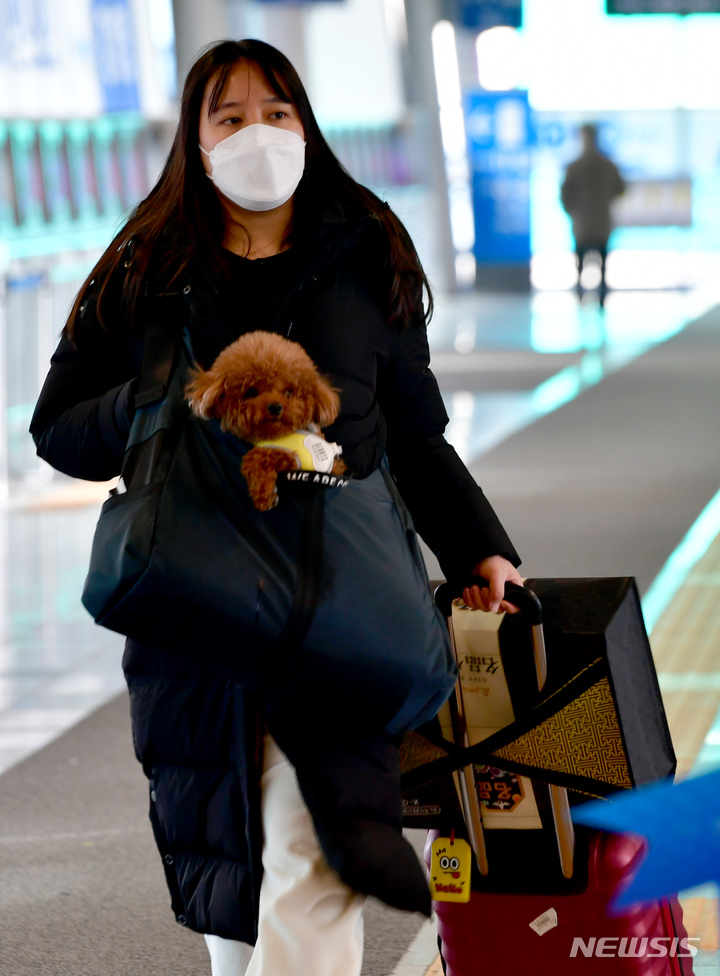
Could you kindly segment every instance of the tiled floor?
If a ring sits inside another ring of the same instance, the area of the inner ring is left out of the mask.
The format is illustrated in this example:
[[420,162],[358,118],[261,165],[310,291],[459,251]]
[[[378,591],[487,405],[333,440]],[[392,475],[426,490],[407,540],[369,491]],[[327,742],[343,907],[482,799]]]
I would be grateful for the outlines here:
[[[449,437],[464,458],[470,461],[537,417],[556,409],[657,342],[663,341],[715,303],[720,296],[705,292],[611,293],[603,314],[591,300],[580,306],[572,293],[540,294],[533,297],[461,296],[440,299],[430,334],[436,370],[451,418]],[[41,489],[14,491],[0,512],[0,772],[53,739],[123,687],[120,665],[122,639],[94,625],[79,602],[93,528],[106,488],[56,479]],[[720,764],[720,666],[713,661],[715,640],[720,634],[720,542],[699,558],[665,612],[656,600],[652,644],[682,772]],[[696,961],[696,970],[719,974],[715,953],[718,946],[717,907],[714,890],[705,888],[687,895],[684,907],[690,934],[700,936],[703,953]],[[432,925],[425,926],[396,970],[396,976],[439,973]],[[678,623],[691,602],[699,634],[693,646],[692,670],[688,670],[687,630]]]
[[78,601],[99,503],[56,507],[38,507],[36,499],[29,499],[27,509],[14,499],[0,514],[3,573],[0,612],[3,639],[0,643],[0,772],[45,744],[118,692],[124,686],[120,666],[122,638],[95,626]]
[[678,775],[686,775],[691,769],[696,772],[720,766],[720,721],[717,717],[720,704],[720,659],[718,655],[720,634],[720,538],[695,565],[652,631],[651,640],[666,711],[678,760]]

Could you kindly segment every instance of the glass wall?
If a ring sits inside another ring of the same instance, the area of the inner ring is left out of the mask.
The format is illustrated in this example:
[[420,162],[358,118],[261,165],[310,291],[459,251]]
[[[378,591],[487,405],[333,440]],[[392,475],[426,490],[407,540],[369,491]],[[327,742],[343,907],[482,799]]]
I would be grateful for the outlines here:
[[[608,272],[610,286],[626,288],[691,287],[717,274],[720,242],[720,15],[608,17],[603,0],[524,0],[522,29],[481,33],[455,24],[455,56],[442,59],[428,40],[426,63],[411,65],[404,0],[362,0],[298,5],[247,0],[225,0],[228,35],[261,37],[281,47],[298,66],[327,139],[353,175],[389,201],[408,226],[432,280],[442,288],[443,236],[438,231],[438,183],[431,174],[432,137],[427,98],[417,98],[429,72],[437,81],[444,114],[439,128],[445,145],[456,272],[461,283],[474,281],[472,187],[464,149],[466,134],[479,141],[482,133],[463,130],[462,102],[483,90],[516,88],[527,93],[531,124],[528,145],[529,166],[512,186],[529,185],[532,282],[538,289],[570,289],[576,280],[569,222],[559,203],[564,167],[579,153],[578,126],[587,120],[598,124],[601,147],[616,161],[631,186],[618,205]],[[0,410],[0,484],[5,470],[17,483],[35,483],[52,474],[36,461],[24,430],[51,350],[73,294],[128,208],[151,186],[163,158],[175,111],[176,82],[172,0],[0,0],[0,265],[6,410]],[[405,0],[442,14],[443,0]],[[509,194],[507,180],[497,182]]]
[[175,81],[171,0],[35,0],[31,3],[0,0],[0,311],[3,408],[0,412],[0,492],[12,485],[29,489],[57,476],[37,458],[27,428],[48,363],[75,294],[127,211],[148,191],[163,154],[164,130],[174,111]]

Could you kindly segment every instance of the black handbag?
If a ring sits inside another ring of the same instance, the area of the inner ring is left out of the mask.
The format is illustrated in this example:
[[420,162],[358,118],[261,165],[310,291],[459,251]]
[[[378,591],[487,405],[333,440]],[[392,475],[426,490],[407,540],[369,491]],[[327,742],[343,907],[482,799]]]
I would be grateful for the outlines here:
[[[570,893],[587,885],[587,832],[580,830],[572,875],[562,872],[557,847],[568,857],[571,833],[564,827],[565,846],[556,841],[557,823],[550,786],[566,789],[570,806],[673,776],[676,763],[635,582],[631,577],[525,580],[525,589],[506,587],[506,597],[524,609],[521,614],[504,616],[491,641],[477,642],[476,632],[458,644],[464,702],[477,720],[483,709],[482,689],[491,687],[488,674],[501,674],[515,718],[509,724],[466,748],[444,737],[439,720],[407,735],[401,751],[405,825],[456,832],[465,837],[468,822],[481,840],[490,873],[473,877],[473,890]],[[536,823],[514,824],[508,813],[530,795],[537,808]],[[452,616],[452,602],[462,590],[462,584],[442,584],[435,596],[446,617]],[[530,636],[534,629],[542,630],[548,678],[538,687],[537,641]],[[463,742],[462,710],[456,710],[454,739]],[[470,789],[483,809],[480,822],[473,814]],[[489,727],[497,726],[497,710],[486,720]]]
[[[614,792],[657,781],[675,774],[676,761],[641,609],[636,583],[632,577],[609,578],[527,579],[524,586],[538,597],[539,620],[543,622],[548,667],[547,680],[540,693],[534,682],[533,649],[523,615],[506,615],[498,631],[498,645],[516,718],[514,722],[475,745],[463,749],[439,737],[438,725],[430,725],[412,740],[414,752],[405,762],[404,789],[412,793],[471,763],[486,764],[569,789],[582,798],[610,796]],[[435,595],[446,617],[450,615],[452,598],[460,589],[443,584]]]
[[243,456],[251,445],[221,431],[218,421],[201,420],[190,412],[183,396],[193,358],[189,338],[158,318],[149,326],[136,405],[120,484],[101,509],[82,600],[98,624],[143,642],[192,652],[221,654],[241,680],[261,678],[291,689],[296,700],[305,695],[309,708],[320,704],[328,718],[374,726],[394,734],[429,719],[450,694],[457,671],[442,617],[434,604],[414,529],[386,465],[363,480],[350,480],[346,487],[320,487],[298,481],[281,486],[280,505],[266,513],[253,507],[240,469]]

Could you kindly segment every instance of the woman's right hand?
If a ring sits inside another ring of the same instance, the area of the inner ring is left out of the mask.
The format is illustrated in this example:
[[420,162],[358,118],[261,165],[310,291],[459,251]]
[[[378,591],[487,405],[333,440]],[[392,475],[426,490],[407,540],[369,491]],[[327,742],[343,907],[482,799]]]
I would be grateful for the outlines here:
[[522,586],[524,582],[519,572],[508,560],[500,555],[487,557],[477,564],[471,573],[487,580],[488,587],[478,585],[467,587],[463,590],[463,599],[467,606],[493,613],[517,613],[519,609],[504,599],[505,583],[510,582]]

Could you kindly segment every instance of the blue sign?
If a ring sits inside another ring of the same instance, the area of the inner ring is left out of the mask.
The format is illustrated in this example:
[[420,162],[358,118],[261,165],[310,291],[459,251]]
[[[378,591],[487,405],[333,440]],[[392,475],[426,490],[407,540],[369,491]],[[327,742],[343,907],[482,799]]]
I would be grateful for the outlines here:
[[54,43],[52,25],[48,3],[40,0],[0,0],[0,64],[4,64],[12,70],[23,69],[41,69],[54,67],[57,59]]
[[134,22],[129,0],[91,0],[91,10],[98,77],[102,94],[104,112],[136,111],[140,109],[140,103]]
[[481,92],[468,95],[466,114],[466,129],[471,173],[475,224],[475,257],[478,264],[528,264],[530,257],[530,149],[532,141],[531,117],[526,92]]
[[518,28],[522,26],[522,0],[457,0],[459,8],[459,23],[470,29],[480,31],[499,26],[507,26]]

